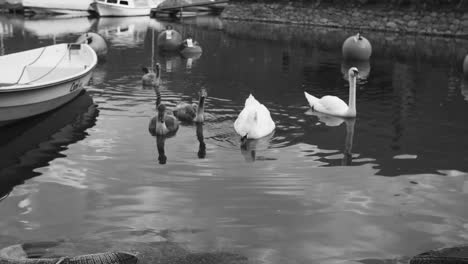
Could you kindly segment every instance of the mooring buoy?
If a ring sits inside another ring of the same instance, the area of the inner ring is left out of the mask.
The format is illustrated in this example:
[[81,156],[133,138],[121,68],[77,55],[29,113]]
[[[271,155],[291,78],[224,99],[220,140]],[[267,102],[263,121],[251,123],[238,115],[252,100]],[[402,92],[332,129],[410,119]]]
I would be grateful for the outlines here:
[[107,54],[108,50],[107,48],[107,44],[103,37],[96,33],[90,32],[89,32],[80,36],[76,41],[76,43],[84,43],[89,45],[96,53],[99,59],[100,58],[104,58]]
[[176,31],[169,27],[167,29],[161,32],[158,36],[157,40],[157,44],[160,49],[164,51],[175,51],[179,49],[182,42],[182,36]]
[[343,44],[342,49],[343,56],[345,60],[369,60],[370,57],[372,52],[372,47],[369,41],[359,33],[357,35],[351,36],[345,40]]

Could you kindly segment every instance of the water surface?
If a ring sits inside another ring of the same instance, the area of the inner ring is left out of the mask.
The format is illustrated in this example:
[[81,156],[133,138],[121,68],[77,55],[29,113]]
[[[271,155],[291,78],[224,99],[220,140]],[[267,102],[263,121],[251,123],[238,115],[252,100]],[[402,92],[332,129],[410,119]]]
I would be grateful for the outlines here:
[[[153,40],[168,23],[147,18],[64,19],[42,18],[38,19],[4,16],[0,18],[1,51],[5,54],[56,43],[74,41],[82,32],[93,31],[102,34],[109,44],[109,53],[106,60],[98,65],[86,93],[57,111],[0,130],[0,196],[8,195],[0,204],[0,246],[26,241],[65,240],[94,251],[172,241],[190,252],[225,251],[248,256],[250,263],[335,263],[400,259],[434,248],[465,243],[468,238],[468,214],[465,204],[468,200],[468,123],[465,115],[468,111],[468,84],[463,78],[460,64],[467,41],[457,41],[399,36],[408,48],[391,46],[393,35],[385,43],[381,33],[367,33],[368,39],[375,43],[373,58],[369,63],[358,64],[362,77],[358,83],[357,120],[345,120],[318,116],[311,112],[303,95],[304,90],[317,96],[332,94],[347,100],[348,88],[345,74],[349,65],[341,61],[341,37],[353,32],[287,26],[229,22],[207,17],[171,23],[183,36],[191,35],[204,46],[202,56],[189,58],[159,52]],[[202,87],[208,90],[207,111],[216,118],[200,127],[184,124],[174,137],[164,140],[166,164],[161,164],[156,140],[148,131],[148,123],[155,113],[155,96],[153,90],[141,88],[141,67],[156,62],[163,65],[161,95],[169,107],[180,101],[196,101],[198,92]],[[250,142],[247,149],[241,149],[239,139],[233,128],[233,123],[250,93],[268,107],[277,126],[275,133],[261,140]],[[434,52],[447,44],[451,49],[445,53]]]

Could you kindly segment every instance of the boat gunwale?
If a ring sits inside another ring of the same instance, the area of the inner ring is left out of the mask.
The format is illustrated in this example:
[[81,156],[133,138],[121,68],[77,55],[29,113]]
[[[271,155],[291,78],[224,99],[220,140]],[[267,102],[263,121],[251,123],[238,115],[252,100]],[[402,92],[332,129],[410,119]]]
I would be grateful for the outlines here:
[[[85,47],[91,51],[92,57],[91,66],[87,68],[83,71],[65,78],[59,79],[55,81],[52,81],[41,84],[40,85],[30,84],[25,85],[17,84],[10,86],[0,87],[0,93],[20,92],[45,88],[58,85],[69,82],[74,81],[81,78],[85,76],[97,66],[97,55],[93,49],[87,44],[80,44]],[[70,43],[61,43],[63,44],[50,45],[53,46],[60,45],[64,45],[64,44],[68,45]],[[27,52],[26,50],[22,52]],[[46,46],[45,48],[50,46]]]
[[[87,13],[94,11],[91,9],[83,9],[65,8],[52,8],[42,7],[30,6],[26,6],[25,9],[29,9],[33,11],[35,10],[39,10],[44,12],[42,13],[47,13],[47,10],[62,10],[67,11],[82,12],[84,13],[89,12]],[[64,14],[67,14],[63,12],[61,12]],[[57,13],[59,12],[54,12]],[[62,18],[65,19],[67,18]],[[51,11],[50,13],[52,13]]]

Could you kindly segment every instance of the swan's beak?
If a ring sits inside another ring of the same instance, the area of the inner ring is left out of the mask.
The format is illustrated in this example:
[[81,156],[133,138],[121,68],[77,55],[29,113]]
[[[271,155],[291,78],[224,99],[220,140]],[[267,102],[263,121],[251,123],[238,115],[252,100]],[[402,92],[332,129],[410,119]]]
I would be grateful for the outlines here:
[[245,134],[247,135],[241,137],[241,148],[245,149],[246,148],[247,138],[248,134]]
[[353,72],[356,78],[359,77],[359,71],[357,70],[353,70]]
[[245,135],[241,137],[241,142],[245,142],[247,139],[248,134],[245,134]]

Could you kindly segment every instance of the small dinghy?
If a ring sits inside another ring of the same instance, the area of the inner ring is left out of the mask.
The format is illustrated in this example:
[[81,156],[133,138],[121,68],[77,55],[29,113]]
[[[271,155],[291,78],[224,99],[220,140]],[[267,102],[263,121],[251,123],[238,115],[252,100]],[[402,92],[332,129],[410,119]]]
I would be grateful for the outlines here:
[[92,72],[97,63],[97,56],[93,49],[87,44],[58,44],[36,49],[0,56],[0,98],[0,126],[21,119],[40,114],[54,109],[68,102],[80,94],[91,78]]

